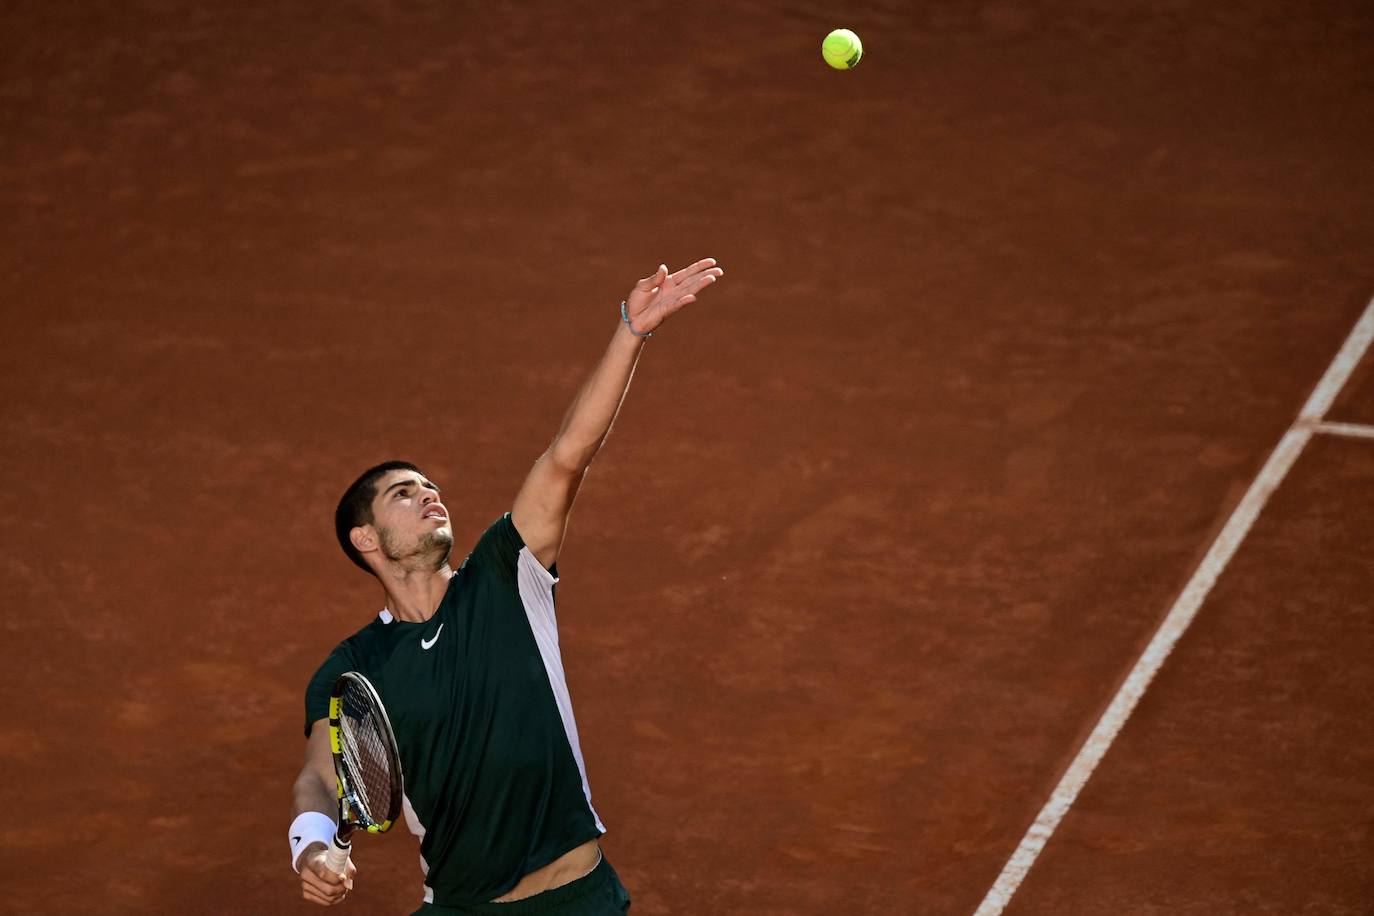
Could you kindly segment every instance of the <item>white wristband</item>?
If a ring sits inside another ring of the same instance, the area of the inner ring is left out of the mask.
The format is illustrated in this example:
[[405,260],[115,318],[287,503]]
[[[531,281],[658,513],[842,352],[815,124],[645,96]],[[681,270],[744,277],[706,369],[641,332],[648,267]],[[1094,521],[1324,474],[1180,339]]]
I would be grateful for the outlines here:
[[288,834],[291,851],[291,862],[293,868],[298,874],[300,870],[299,859],[302,852],[313,843],[323,843],[327,848],[336,834],[337,826],[333,818],[316,811],[307,811],[296,817],[291,824]]

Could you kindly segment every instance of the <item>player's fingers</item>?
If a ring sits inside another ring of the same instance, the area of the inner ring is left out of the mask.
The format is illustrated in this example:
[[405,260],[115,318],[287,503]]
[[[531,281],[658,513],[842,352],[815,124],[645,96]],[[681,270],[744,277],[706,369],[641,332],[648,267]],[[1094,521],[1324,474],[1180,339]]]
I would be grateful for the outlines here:
[[332,897],[328,897],[316,890],[309,890],[300,896],[306,898],[304,899],[321,906],[332,906],[338,902]]
[[323,882],[324,886],[331,887],[340,886],[343,882],[344,878],[327,867],[322,866],[322,868],[314,874]]
[[720,278],[723,274],[723,270],[714,267],[705,269],[684,278],[673,288],[678,291],[689,291],[698,289]]
[[704,270],[715,266],[717,262],[712,258],[705,258],[677,271],[672,274],[672,278],[676,283]]
[[636,284],[636,288],[646,291],[650,291],[655,287],[659,286],[667,275],[667,270],[665,265],[660,265],[658,269],[650,276],[639,280]]
[[318,868],[302,869],[301,875],[303,882],[307,882],[312,886],[323,892],[327,892],[343,884],[343,878],[328,868],[321,861]]
[[707,267],[697,271],[683,278],[679,286],[689,286],[697,282],[706,277],[710,277],[716,279],[723,275],[723,270],[717,267]]
[[336,886],[322,887],[318,885],[309,887],[309,892],[317,897],[327,905],[337,903],[343,900],[349,889],[347,885],[342,882]]
[[301,884],[303,892],[315,894],[322,897],[331,891],[331,887],[320,881],[317,877],[303,873],[301,880]]
[[330,897],[323,894],[313,888],[307,887],[303,887],[302,892],[303,899],[322,906],[328,906],[333,905],[336,901]]
[[711,273],[704,273],[696,276],[679,287],[679,293],[686,294],[697,292],[713,283],[719,276]]

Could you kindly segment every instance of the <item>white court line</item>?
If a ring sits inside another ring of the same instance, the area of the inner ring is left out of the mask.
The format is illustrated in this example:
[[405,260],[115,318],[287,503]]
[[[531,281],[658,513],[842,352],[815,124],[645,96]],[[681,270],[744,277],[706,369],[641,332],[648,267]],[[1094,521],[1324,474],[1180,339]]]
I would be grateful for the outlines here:
[[1374,426],[1359,424],[1332,422],[1321,422],[1312,425],[1311,428],[1314,433],[1322,433],[1346,437],[1374,439]]
[[974,916],[996,916],[1003,911],[1125,723],[1162,664],[1192,622],[1200,606],[1254,523],[1265,503],[1286,476],[1317,428],[1343,425],[1324,423],[1322,419],[1374,338],[1374,300],[1370,302],[1292,426],[1281,439],[1130,672],[977,909]]
[[1374,339],[1374,301],[1371,301],[1300,413],[1299,420],[1311,423],[1320,423],[1349,377]]

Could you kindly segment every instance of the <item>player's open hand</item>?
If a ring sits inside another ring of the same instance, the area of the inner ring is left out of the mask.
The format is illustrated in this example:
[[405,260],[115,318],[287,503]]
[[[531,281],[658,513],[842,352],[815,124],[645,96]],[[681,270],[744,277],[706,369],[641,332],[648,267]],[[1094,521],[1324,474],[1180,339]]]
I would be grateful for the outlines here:
[[326,847],[322,844],[312,844],[311,848],[304,852],[300,860],[300,876],[303,898],[326,907],[345,901],[348,891],[352,889],[356,867],[350,859],[346,866],[345,875],[341,876],[328,868],[326,864]]
[[652,275],[639,280],[626,298],[626,311],[634,331],[642,335],[652,332],[677,310],[695,301],[699,292],[723,276],[723,271],[712,258],[706,258],[670,274],[664,264]]

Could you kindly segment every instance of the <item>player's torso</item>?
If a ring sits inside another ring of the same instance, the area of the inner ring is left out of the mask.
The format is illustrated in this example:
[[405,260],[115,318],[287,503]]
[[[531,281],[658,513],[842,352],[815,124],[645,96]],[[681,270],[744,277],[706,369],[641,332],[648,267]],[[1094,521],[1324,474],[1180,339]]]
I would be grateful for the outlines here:
[[417,811],[429,810],[435,793],[450,792],[473,779],[484,764],[509,772],[545,765],[549,733],[562,727],[548,674],[518,596],[498,580],[459,572],[435,615],[426,624],[401,624],[390,652],[375,681],[395,731],[406,776],[407,794]]
[[397,737],[412,828],[422,832],[422,854],[435,870],[426,883],[441,886],[451,879],[464,888],[485,879],[469,871],[496,867],[501,882],[520,877],[532,865],[526,859],[533,836],[557,846],[594,837],[599,830],[574,749],[575,725],[570,735],[551,681],[562,681],[561,659],[545,660],[516,587],[502,577],[460,570],[435,615],[424,624],[392,624],[385,660],[379,658],[374,680]]

